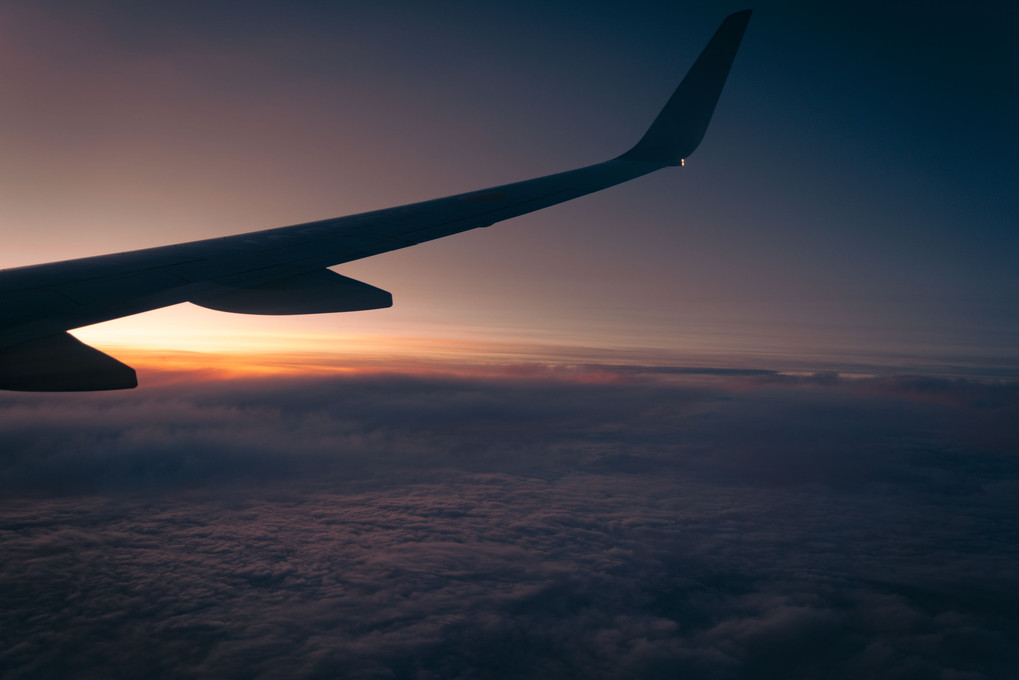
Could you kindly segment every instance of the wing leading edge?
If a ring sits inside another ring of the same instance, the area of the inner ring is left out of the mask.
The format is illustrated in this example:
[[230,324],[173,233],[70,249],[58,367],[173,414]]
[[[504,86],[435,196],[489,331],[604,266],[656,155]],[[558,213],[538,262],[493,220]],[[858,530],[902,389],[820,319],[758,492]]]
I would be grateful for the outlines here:
[[392,297],[385,291],[327,270],[332,266],[481,227],[589,194],[681,162],[697,148],[706,130],[752,12],[746,9],[725,19],[645,135],[626,153],[609,161],[561,173],[419,203],[345,217],[201,241],[0,271],[0,389],[47,391],[83,391],[135,387],[134,370],[69,336],[68,330],[188,301],[217,310],[256,314],[304,314],[390,307]]

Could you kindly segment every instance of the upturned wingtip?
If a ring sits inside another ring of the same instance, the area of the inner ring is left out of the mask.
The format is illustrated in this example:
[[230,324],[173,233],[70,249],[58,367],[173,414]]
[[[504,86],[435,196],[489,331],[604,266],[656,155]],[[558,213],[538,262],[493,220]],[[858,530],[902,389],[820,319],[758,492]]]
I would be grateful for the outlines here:
[[663,165],[678,165],[696,149],[705,133],[728,75],[753,10],[748,9],[731,14],[724,20],[646,133],[636,145],[619,158],[623,160],[655,163]]

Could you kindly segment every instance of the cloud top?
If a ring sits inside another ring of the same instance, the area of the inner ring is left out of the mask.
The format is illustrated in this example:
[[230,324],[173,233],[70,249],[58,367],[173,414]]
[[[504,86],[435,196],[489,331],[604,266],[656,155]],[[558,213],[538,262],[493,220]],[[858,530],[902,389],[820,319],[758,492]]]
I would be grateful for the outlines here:
[[770,375],[631,375],[611,383],[531,377],[511,379],[391,375],[172,384],[134,394],[0,396],[0,466],[5,499],[0,505],[0,624],[13,633],[0,644],[0,666],[10,678],[145,676],[300,678],[703,677],[1000,677],[1017,667],[1019,528],[1015,385],[903,378],[856,380],[827,376],[791,380]]

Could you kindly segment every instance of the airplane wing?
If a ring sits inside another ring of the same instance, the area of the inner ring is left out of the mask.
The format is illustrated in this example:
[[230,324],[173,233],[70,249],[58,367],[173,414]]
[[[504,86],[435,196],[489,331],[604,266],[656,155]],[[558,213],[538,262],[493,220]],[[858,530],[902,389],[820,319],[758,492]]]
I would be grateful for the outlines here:
[[207,240],[0,271],[0,389],[31,391],[80,391],[126,389],[138,385],[132,368],[75,339],[68,330],[188,301],[220,311],[254,314],[303,314],[362,310],[392,306],[392,298],[388,292],[334,272],[329,267],[481,227],[601,190],[669,166],[681,165],[701,142],[752,12],[746,9],[725,19],[645,135],[633,148],[613,160],[557,174],[423,202],[339,218]]

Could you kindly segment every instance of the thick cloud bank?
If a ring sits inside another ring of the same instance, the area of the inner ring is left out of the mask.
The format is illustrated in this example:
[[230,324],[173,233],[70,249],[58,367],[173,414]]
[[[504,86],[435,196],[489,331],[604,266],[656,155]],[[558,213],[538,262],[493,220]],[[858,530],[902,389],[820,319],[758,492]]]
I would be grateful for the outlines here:
[[845,379],[723,374],[696,381],[688,376],[617,375],[611,380],[372,378],[212,383],[163,387],[123,395],[0,395],[0,674],[5,678],[213,677],[220,678],[997,678],[1019,672],[1019,462],[1019,386],[917,379]]

